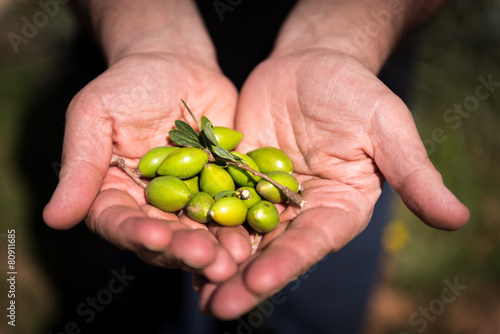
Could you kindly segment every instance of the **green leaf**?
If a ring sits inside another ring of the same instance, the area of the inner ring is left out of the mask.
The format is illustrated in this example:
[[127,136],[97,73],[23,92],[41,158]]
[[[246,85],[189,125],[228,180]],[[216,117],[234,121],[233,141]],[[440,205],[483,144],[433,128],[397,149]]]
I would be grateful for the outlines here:
[[196,140],[198,140],[198,133],[186,122],[182,120],[176,120],[175,123],[177,129],[183,132],[192,137]]
[[236,160],[230,152],[220,146],[214,146],[213,150],[216,155],[223,159],[229,160],[235,162],[236,162]]
[[218,146],[219,145],[216,137],[214,131],[213,126],[211,122],[206,122],[203,127],[203,132],[205,136],[209,141],[212,145]]
[[236,155],[231,153],[232,157],[236,160],[238,161],[244,165],[248,165],[248,163],[242,158]]
[[210,120],[205,116],[202,116],[201,119],[201,128],[199,129],[203,129],[206,123],[208,123],[212,124]]
[[192,112],[185,101],[182,98],[181,100],[182,102],[188,111],[195,122],[198,128],[198,129],[202,130],[201,129],[200,125]]
[[208,145],[207,140],[203,134],[203,132],[201,132],[198,138],[201,145],[202,145],[206,148],[209,148],[209,143]]
[[177,144],[181,146],[190,146],[199,148],[204,149],[204,148],[200,143],[198,139],[194,139],[190,136],[180,130],[175,129],[169,131],[169,136],[172,141]]
[[226,191],[222,191],[218,193],[214,196],[214,200],[216,201],[224,197],[231,195],[236,194],[236,191],[232,191],[228,190]]

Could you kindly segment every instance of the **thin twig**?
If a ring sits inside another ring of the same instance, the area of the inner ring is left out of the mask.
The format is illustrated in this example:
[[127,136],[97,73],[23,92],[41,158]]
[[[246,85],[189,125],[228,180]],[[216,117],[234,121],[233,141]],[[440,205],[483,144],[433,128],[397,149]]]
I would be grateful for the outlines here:
[[279,189],[293,202],[302,208],[305,202],[299,194],[293,191],[287,187],[282,185],[271,178],[267,175],[256,171],[247,165],[240,163],[242,162],[236,161],[236,162],[227,160],[227,164],[232,164],[238,167],[246,170],[252,173],[253,176],[258,176],[267,181],[271,183]]
[[140,172],[138,173],[134,171],[131,170],[126,164],[124,159],[120,157],[118,157],[114,159],[113,158],[112,163],[117,164],[120,168],[124,170],[125,173],[129,176],[140,186],[145,189],[146,189],[147,185],[146,183],[142,181],[139,177]]
[[211,151],[207,148],[204,149],[204,150],[206,153],[208,158],[208,162],[215,162],[216,160]]

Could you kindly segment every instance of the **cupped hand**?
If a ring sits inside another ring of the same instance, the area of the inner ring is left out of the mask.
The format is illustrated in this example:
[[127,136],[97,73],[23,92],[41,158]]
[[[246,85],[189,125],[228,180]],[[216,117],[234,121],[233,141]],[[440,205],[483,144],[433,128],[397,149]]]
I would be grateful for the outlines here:
[[272,57],[257,67],[246,82],[241,92],[236,119],[237,129],[244,132],[247,146],[240,150],[245,152],[257,147],[268,146],[278,147],[287,153],[293,161],[295,174],[301,183],[303,197],[307,202],[302,209],[292,205],[282,213],[279,228],[263,237],[258,250],[240,266],[236,275],[220,285],[206,282],[197,285],[201,295],[200,308],[222,319],[232,319],[241,315],[286,285],[329,253],[340,249],[364,230],[369,221],[385,180],[399,193],[407,206],[423,221],[436,228],[448,230],[458,229],[467,222],[469,215],[467,208],[444,186],[440,175],[428,158],[409,110],[401,100],[358,60],[340,53],[323,49],[308,50]]
[[144,189],[137,185],[118,167],[110,166],[111,159],[116,156],[123,157],[131,168],[136,167],[141,156],[154,146],[167,145],[168,131],[174,127],[174,120],[183,119],[194,125],[193,121],[181,102],[184,98],[198,119],[204,114],[218,125],[233,127],[237,95],[235,88],[222,74],[217,66],[209,62],[169,53],[134,53],[119,60],[76,95],[68,107],[63,149],[62,167],[58,186],[44,211],[44,219],[49,226],[59,229],[67,229],[85,219],[91,229],[120,248],[135,251],[147,262],[164,267],[179,267],[202,274],[216,282],[226,279],[236,272],[236,265],[229,252],[218,244],[215,238],[204,225],[156,209],[146,203]]

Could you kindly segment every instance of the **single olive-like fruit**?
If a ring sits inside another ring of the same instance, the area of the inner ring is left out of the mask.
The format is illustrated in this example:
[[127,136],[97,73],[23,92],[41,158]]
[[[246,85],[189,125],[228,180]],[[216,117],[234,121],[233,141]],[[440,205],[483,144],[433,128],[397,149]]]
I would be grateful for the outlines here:
[[283,171],[289,173],[293,173],[293,166],[292,162],[288,156],[284,152],[277,148],[271,147],[263,147],[247,153],[248,156],[254,160],[259,167],[261,172],[265,174],[275,171]]
[[163,161],[168,155],[174,151],[179,149],[179,147],[160,146],[152,149],[145,153],[143,157],[139,160],[138,168],[142,176],[148,178],[152,178],[156,176],[157,169]]
[[248,210],[243,201],[238,198],[234,197],[224,197],[214,202],[209,211],[209,214],[213,220],[222,225],[227,226],[237,226],[242,224],[245,222]]
[[188,216],[195,221],[204,224],[209,222],[212,218],[208,214],[210,208],[215,202],[214,198],[208,194],[204,192],[197,192],[189,201],[186,206],[186,212]]
[[[258,182],[256,189],[259,194],[265,199],[271,202],[276,203],[280,203],[288,201],[287,196],[278,188],[271,183],[263,179]],[[298,193],[299,187],[299,183],[296,178],[292,175],[286,172],[280,171],[276,171],[267,174],[270,178],[282,185],[287,187],[293,191]]]
[[150,204],[166,212],[174,212],[180,210],[187,204],[191,197],[191,194],[186,184],[178,178],[170,176],[161,176],[153,179],[148,184],[146,188],[146,197]]
[[257,192],[255,188],[251,187],[242,187],[236,190],[241,194],[244,194],[249,196],[240,197],[243,201],[247,208],[251,207],[254,204],[262,200],[262,198]]
[[166,157],[157,169],[157,174],[162,175],[173,176],[184,179],[193,177],[200,172],[208,161],[207,153],[202,149],[191,147],[183,147],[173,152]]
[[202,169],[200,177],[200,190],[207,193],[213,197],[218,193],[222,191],[235,191],[235,185],[233,180],[227,171],[223,168],[214,164],[206,164],[204,168]]
[[228,128],[227,127],[215,126],[214,131],[215,136],[219,145],[220,146],[229,151],[233,150],[241,141],[244,135],[239,131]]
[[[234,165],[229,165],[226,169],[236,183],[240,186],[244,186],[255,187],[256,183],[262,179],[258,176],[253,176],[253,174],[249,171]],[[231,153],[239,157],[251,168],[258,172],[260,172],[258,165],[248,156],[244,154],[239,152],[233,151]]]
[[265,233],[269,232],[273,230],[278,226],[279,222],[279,213],[275,205],[270,202],[266,201],[259,201],[248,209],[247,218],[248,223],[252,228],[258,232]]
[[191,178],[182,180],[188,187],[192,195],[193,195],[199,192],[199,177],[198,175]]

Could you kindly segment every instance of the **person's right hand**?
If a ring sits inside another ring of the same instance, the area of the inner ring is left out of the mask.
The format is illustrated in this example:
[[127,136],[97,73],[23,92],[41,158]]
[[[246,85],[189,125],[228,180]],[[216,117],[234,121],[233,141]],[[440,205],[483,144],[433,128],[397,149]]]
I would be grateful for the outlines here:
[[215,237],[202,225],[172,214],[166,213],[146,204],[144,189],[139,186],[119,168],[109,164],[114,156],[123,157],[130,167],[134,168],[143,154],[153,147],[167,144],[168,131],[174,127],[174,120],[181,119],[194,124],[186,109],[181,102],[181,98],[185,100],[198,119],[204,114],[218,125],[232,127],[236,105],[237,93],[233,85],[223,75],[209,52],[199,59],[174,54],[174,53],[133,53],[120,59],[76,95],[68,107],[59,185],[44,211],[44,219],[49,226],[58,229],[67,229],[77,224],[85,218],[90,229],[120,248],[135,251],[145,262],[165,267],[180,267],[206,276],[210,281],[219,282],[228,278],[236,272],[236,264],[229,252],[218,244]]

